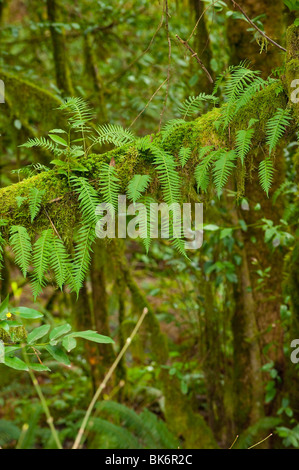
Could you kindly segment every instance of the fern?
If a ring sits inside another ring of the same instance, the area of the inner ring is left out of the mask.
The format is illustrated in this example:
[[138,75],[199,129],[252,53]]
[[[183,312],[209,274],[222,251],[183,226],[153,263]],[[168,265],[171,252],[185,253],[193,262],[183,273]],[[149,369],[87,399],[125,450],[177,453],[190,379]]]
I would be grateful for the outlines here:
[[59,156],[63,153],[63,150],[59,149],[55,143],[54,142],[43,137],[38,137],[34,138],[31,138],[25,143],[19,146],[22,147],[28,148],[37,147],[44,149],[43,150],[52,152],[54,155]]
[[77,243],[75,250],[74,264],[73,275],[73,287],[77,294],[82,286],[85,278],[88,271],[91,259],[91,247],[96,237],[94,225],[83,225],[79,230],[78,234]]
[[228,178],[232,171],[235,166],[235,160],[237,156],[234,150],[226,151],[225,149],[221,149],[217,155],[217,159],[215,161],[213,171],[214,182],[217,190],[218,196],[220,196],[221,191],[227,182]]
[[37,188],[31,188],[29,192],[29,209],[31,217],[31,223],[32,223],[39,211],[41,206],[43,196],[45,192],[44,190],[40,190]]
[[251,143],[252,138],[254,134],[254,129],[249,129],[245,130],[239,130],[236,134],[235,146],[238,157],[241,161],[243,167],[244,164],[244,160],[250,149]]
[[35,299],[39,295],[44,285],[44,275],[47,270],[49,266],[51,251],[51,240],[53,236],[52,230],[48,229],[44,230],[39,238],[35,243],[33,249],[33,267],[34,265],[32,286],[33,292]]
[[184,124],[186,124],[185,120],[183,119],[171,119],[173,120],[169,120],[164,126],[161,133],[162,138],[162,142],[163,142],[176,130]]
[[10,244],[15,254],[15,259],[16,263],[20,268],[25,278],[27,274],[31,259],[32,246],[31,245],[30,237],[25,227],[19,226],[12,226],[10,230]]
[[190,157],[192,152],[190,148],[188,147],[181,147],[180,151],[179,152],[179,160],[183,169],[184,165],[185,166]]
[[17,441],[19,438],[20,434],[20,430],[13,422],[2,419],[0,421],[0,447],[4,446],[12,441]]
[[120,188],[119,181],[118,177],[116,175],[116,171],[115,167],[106,163],[102,163],[100,171],[100,180],[99,185],[104,202],[113,206],[116,211],[117,207],[118,201],[118,196]]
[[77,129],[82,132],[87,132],[90,128],[88,124],[92,119],[93,115],[88,105],[81,97],[72,97],[65,100],[66,101],[57,109],[62,110],[67,110],[71,116],[69,119],[69,123],[73,129]]
[[278,108],[278,109],[274,116],[267,122],[266,127],[266,141],[269,148],[269,156],[277,145],[279,140],[283,135],[285,131],[285,127],[289,125],[291,119],[290,114],[290,109],[284,109]]
[[93,139],[94,144],[98,144],[103,145],[108,143],[112,143],[116,146],[121,146],[135,141],[135,136],[130,130],[126,129],[119,125],[107,124],[98,127],[97,132],[98,136]]
[[202,103],[205,101],[213,101],[214,103],[218,101],[218,98],[212,95],[208,95],[204,93],[200,93],[199,95],[195,97],[193,96],[189,96],[179,108],[178,110],[181,115],[182,115],[184,120],[187,117],[193,116],[195,114],[200,112],[202,108]]
[[268,197],[269,190],[271,186],[273,179],[274,170],[273,165],[271,158],[267,157],[266,159],[260,162],[259,167],[259,177],[262,188],[266,193]]
[[68,273],[67,267],[70,263],[68,254],[65,247],[63,242],[56,236],[54,236],[49,239],[50,243],[50,254],[49,263],[54,272],[56,281],[58,286],[62,290],[64,284],[67,278]]
[[2,272],[3,265],[3,261],[4,251],[5,241],[1,233],[0,234],[0,280],[2,280],[1,274]]
[[205,192],[209,184],[209,172],[211,165],[215,158],[217,154],[214,150],[214,152],[211,150],[215,147],[211,146],[207,146],[202,148],[199,152],[199,156],[202,160],[197,166],[195,170],[195,177],[197,184],[197,191],[200,187],[200,189]]
[[70,181],[72,186],[77,193],[79,202],[80,209],[83,215],[84,222],[88,224],[95,224],[97,221],[96,212],[96,208],[100,203],[100,199],[95,189],[91,185],[86,178],[73,176],[70,179]]
[[129,182],[127,190],[128,197],[135,203],[141,196],[144,193],[148,186],[151,179],[149,175],[134,175],[130,182]]

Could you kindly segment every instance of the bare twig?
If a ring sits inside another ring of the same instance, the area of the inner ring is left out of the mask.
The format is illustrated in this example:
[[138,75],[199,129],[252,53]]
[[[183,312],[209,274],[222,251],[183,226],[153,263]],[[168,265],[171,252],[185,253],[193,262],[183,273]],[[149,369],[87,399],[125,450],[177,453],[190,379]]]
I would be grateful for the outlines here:
[[138,321],[130,336],[126,341],[122,349],[115,360],[108,372],[103,381],[98,388],[88,408],[80,428],[74,443],[73,449],[79,449],[84,433],[92,412],[96,403],[102,392],[105,388],[107,384],[125,353],[139,329],[144,319],[148,312],[148,308],[144,308],[143,312]]
[[257,443],[247,448],[250,449],[251,449],[262,443],[272,436],[274,434],[272,433],[270,434],[265,438]]
[[214,82],[210,74],[201,60],[200,58],[199,60],[198,54],[191,48],[187,42],[181,38],[176,34],[176,37],[185,48],[191,53],[191,57],[194,57],[201,67],[206,74],[210,82],[210,83],[214,83]]
[[271,43],[277,47],[281,50],[285,52],[287,50],[273,40],[262,31],[248,16],[241,6],[233,0],[231,0],[231,1],[235,7],[236,6],[243,15],[251,25],[254,28],[266,39]]
[[132,122],[128,128],[130,129],[134,124],[147,108],[148,107],[150,103],[159,91],[168,80],[168,78],[166,78],[163,83],[159,86],[149,100],[146,105],[142,110]]

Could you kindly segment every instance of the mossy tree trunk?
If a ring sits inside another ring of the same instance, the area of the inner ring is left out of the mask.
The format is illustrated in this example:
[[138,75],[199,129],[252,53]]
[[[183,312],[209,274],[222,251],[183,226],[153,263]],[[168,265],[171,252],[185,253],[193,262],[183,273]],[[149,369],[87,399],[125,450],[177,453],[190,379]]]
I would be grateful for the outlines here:
[[74,95],[70,72],[68,62],[66,49],[65,36],[61,23],[63,23],[63,19],[61,13],[61,7],[60,0],[47,0],[47,9],[48,19],[50,23],[50,27],[53,49],[53,54],[55,66],[56,80],[57,86],[62,92],[65,97]]
[[[283,250],[279,247],[274,251],[270,249],[264,241],[264,232],[255,226],[261,218],[272,220],[277,226],[283,214],[283,204],[273,205],[271,195],[285,179],[285,166],[282,148],[277,149],[275,155],[275,180],[268,199],[261,189],[258,181],[257,172],[260,161],[264,159],[267,148],[259,149],[254,153],[251,168],[247,165],[247,172],[245,184],[245,194],[250,210],[238,211],[237,218],[245,220],[248,230],[239,235],[243,244],[242,255],[243,262],[239,270],[238,279],[239,283],[236,290],[236,307],[233,321],[235,366],[236,412],[240,427],[248,425],[263,415],[262,379],[260,370],[261,364],[273,360],[281,378],[284,374],[283,335],[280,318],[280,306],[282,299]],[[250,60],[254,69],[261,70],[264,78],[268,77],[274,68],[282,65],[283,57],[279,49],[269,43],[262,53],[262,42],[258,43],[252,39],[253,32],[248,30],[248,22],[234,20],[233,27],[229,21],[228,37],[232,53],[231,62],[237,64],[246,59]],[[261,0],[245,0],[241,5],[251,19],[263,14],[268,15],[262,20],[267,35],[281,44],[285,30],[283,13],[284,9],[283,1]],[[258,270],[264,271],[271,266],[270,274],[261,282]],[[240,412],[240,407],[248,412],[242,416]],[[260,210],[254,210],[260,204]]]

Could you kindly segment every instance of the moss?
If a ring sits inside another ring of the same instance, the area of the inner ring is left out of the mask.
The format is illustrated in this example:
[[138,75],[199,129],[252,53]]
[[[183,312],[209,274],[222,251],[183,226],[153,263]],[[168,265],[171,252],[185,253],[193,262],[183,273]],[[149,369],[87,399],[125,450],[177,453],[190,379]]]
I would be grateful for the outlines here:
[[18,327],[13,327],[9,328],[9,332],[7,332],[2,328],[0,326],[0,340],[7,343],[7,342],[18,343],[24,341],[27,337],[27,333],[26,329],[22,326],[16,326]]
[[[294,25],[293,25],[287,29],[287,45],[286,68],[286,85],[290,99],[292,93],[295,89],[292,85],[293,80],[298,79],[299,75],[299,27]],[[295,118],[298,125],[299,121],[299,103],[296,103],[290,100],[294,110]]]

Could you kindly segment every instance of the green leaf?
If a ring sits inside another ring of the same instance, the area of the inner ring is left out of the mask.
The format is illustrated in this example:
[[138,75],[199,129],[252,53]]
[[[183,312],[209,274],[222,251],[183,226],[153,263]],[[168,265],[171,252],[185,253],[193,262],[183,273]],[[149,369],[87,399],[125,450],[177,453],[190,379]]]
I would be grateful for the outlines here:
[[77,342],[74,338],[67,336],[68,337],[64,337],[62,343],[63,347],[69,352],[75,348],[77,344]]
[[39,327],[34,329],[28,336],[27,339],[28,344],[31,344],[35,342],[39,339],[45,336],[48,332],[50,328],[50,325],[43,325]]
[[209,225],[205,225],[204,228],[205,231],[215,231],[219,230],[220,227],[216,225],[212,224],[207,224]]
[[70,326],[67,322],[66,324],[58,326],[51,331],[49,338],[51,343],[55,341],[55,340],[63,335],[64,335],[70,331],[71,331],[71,324]]
[[0,319],[2,313],[6,314],[8,308],[9,302],[9,296],[7,296],[4,301],[0,304]]
[[20,359],[16,357],[6,357],[5,360],[5,365],[16,370],[24,371],[28,371],[29,370],[28,367],[25,362]]
[[65,352],[60,348],[56,346],[48,345],[45,348],[48,352],[56,361],[65,365],[70,366],[71,364],[69,359]]
[[81,338],[98,343],[114,343],[114,341],[109,337],[98,334],[96,331],[90,330],[85,330],[87,331],[79,332],[74,332],[66,336],[68,337],[75,338]]
[[54,142],[62,145],[67,147],[68,145],[66,141],[61,137],[54,134],[49,134],[49,136]]
[[44,315],[34,309],[25,307],[16,307],[18,308],[13,308],[10,310],[12,314],[13,314],[25,319],[36,319],[44,317],[42,316]]
[[45,365],[36,363],[37,364],[30,363],[29,366],[29,368],[35,371],[40,372],[46,371],[50,372],[51,370],[46,366]]

